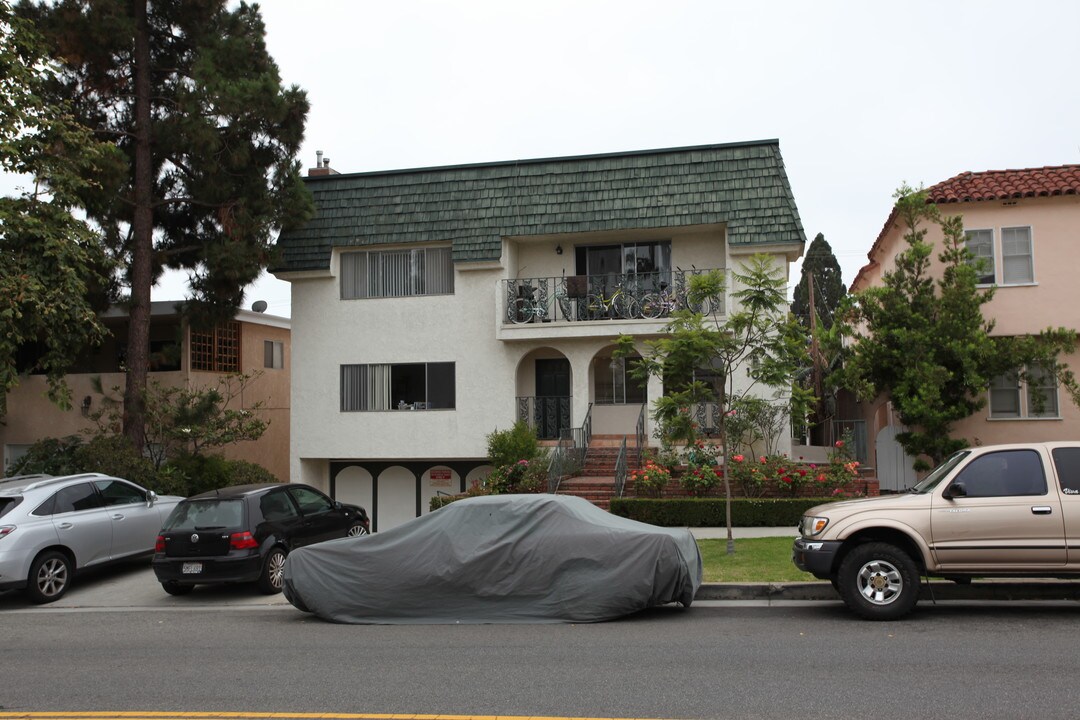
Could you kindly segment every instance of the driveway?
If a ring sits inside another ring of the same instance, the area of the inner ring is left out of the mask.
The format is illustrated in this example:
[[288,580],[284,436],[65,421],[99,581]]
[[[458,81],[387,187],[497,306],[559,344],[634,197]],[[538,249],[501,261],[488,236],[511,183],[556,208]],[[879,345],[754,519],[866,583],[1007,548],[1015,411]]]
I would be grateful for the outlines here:
[[37,610],[91,608],[149,608],[160,607],[164,609],[240,606],[264,607],[277,605],[292,608],[282,594],[264,595],[255,590],[254,584],[246,585],[199,586],[188,596],[174,597],[164,593],[147,560],[129,562],[77,575],[69,591],[60,600],[44,605],[36,605],[28,601],[21,591],[13,591],[0,594],[0,611]]

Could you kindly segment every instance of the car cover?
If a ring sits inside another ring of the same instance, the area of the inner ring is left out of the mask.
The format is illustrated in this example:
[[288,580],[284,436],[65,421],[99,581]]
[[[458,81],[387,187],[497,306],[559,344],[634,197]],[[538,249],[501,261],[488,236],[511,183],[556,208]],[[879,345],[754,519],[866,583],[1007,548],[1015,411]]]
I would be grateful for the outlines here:
[[294,606],[326,620],[344,623],[404,624],[597,622],[612,619],[650,607],[676,602],[689,607],[702,580],[702,564],[696,541],[688,529],[659,527],[615,516],[578,497],[547,494],[482,496],[459,500],[429,514],[375,535],[333,540],[293,550],[284,567],[284,595]]

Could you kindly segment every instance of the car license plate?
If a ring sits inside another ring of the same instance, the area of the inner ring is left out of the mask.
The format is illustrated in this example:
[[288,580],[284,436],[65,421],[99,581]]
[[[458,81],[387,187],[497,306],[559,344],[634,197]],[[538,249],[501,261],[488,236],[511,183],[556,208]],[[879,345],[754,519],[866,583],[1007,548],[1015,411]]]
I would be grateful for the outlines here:
[[185,562],[182,566],[182,574],[198,574],[202,572],[203,564],[198,562]]

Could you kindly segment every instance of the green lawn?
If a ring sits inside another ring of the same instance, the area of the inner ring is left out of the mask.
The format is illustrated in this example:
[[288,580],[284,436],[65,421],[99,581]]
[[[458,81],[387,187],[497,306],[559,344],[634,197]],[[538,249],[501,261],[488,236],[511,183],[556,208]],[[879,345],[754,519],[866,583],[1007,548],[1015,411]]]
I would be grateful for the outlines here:
[[791,560],[793,537],[764,537],[766,538],[735,539],[735,552],[732,556],[726,553],[727,540],[723,539],[701,539],[697,541],[702,556],[704,571],[704,582],[771,582],[816,581],[816,577],[797,569]]

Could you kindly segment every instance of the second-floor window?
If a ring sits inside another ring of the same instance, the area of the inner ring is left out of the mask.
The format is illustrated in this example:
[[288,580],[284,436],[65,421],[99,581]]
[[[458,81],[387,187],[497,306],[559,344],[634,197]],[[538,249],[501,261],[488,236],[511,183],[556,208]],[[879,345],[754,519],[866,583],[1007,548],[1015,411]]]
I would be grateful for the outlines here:
[[1020,373],[1015,371],[1003,374],[992,380],[989,392],[989,414],[992,419],[1046,418],[1059,418],[1058,395],[1056,379],[1052,372],[1039,366],[1028,367],[1025,381],[1021,380]]
[[271,369],[283,369],[284,365],[284,351],[283,342],[278,341],[264,340],[264,367]]
[[449,409],[455,408],[455,364],[451,362],[433,363],[359,364],[341,366],[341,412],[366,411]]
[[190,342],[191,369],[197,371],[226,372],[240,372],[240,363],[241,331],[239,322],[229,322],[218,326],[210,331],[190,331]]
[[979,284],[1021,285],[1034,283],[1032,234],[1030,227],[1006,227],[1000,229],[1000,248],[996,244],[994,231],[990,229],[979,229],[966,231],[967,245],[975,257],[973,261],[979,271]]
[[450,247],[442,248],[425,248],[379,251],[349,252],[341,254],[341,299],[421,296],[428,295],[453,294],[454,290],[454,271]]

